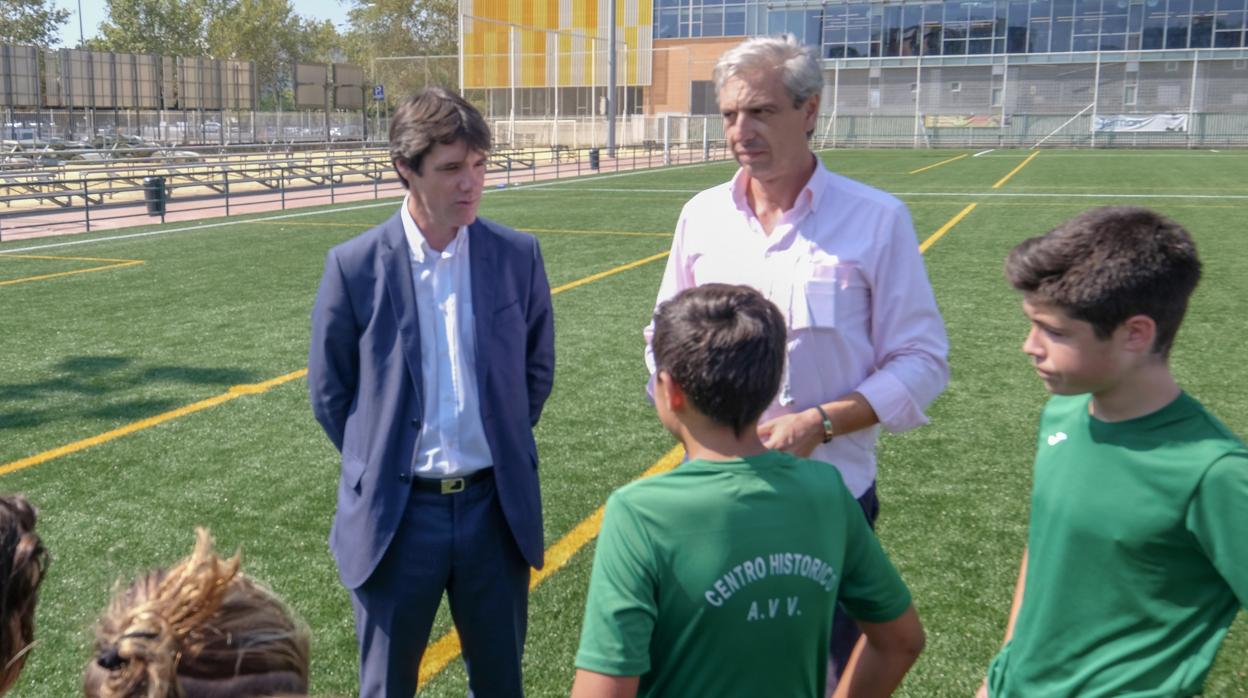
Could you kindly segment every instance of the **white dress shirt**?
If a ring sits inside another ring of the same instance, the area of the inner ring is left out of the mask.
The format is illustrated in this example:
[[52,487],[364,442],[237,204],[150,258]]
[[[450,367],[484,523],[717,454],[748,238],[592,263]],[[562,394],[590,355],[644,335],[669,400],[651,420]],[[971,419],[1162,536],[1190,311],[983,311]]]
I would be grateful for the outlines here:
[[[685,289],[715,281],[754,287],[779,307],[787,322],[787,361],[780,392],[762,416],[762,421],[813,407],[856,391],[864,396],[886,430],[904,431],[928,422],[924,410],[948,383],[948,339],[921,258],[913,225],[905,205],[892,195],[830,172],[820,161],[795,202],[768,236],[745,198],[748,176],[741,169],[731,181],[700,193],[686,204],[680,217],[655,307]],[[816,448],[811,457],[837,465],[853,495],[861,497],[875,480],[878,426],[838,436]],[[653,375],[652,322],[645,332],[647,365]]]
[[414,471],[417,476],[431,478],[460,477],[493,465],[480,414],[477,378],[475,370],[476,347],[471,283],[468,228],[461,226],[452,242],[441,252],[431,248],[410,213],[406,196],[400,215],[410,252],[421,346],[421,372],[423,384],[423,421],[416,448]]

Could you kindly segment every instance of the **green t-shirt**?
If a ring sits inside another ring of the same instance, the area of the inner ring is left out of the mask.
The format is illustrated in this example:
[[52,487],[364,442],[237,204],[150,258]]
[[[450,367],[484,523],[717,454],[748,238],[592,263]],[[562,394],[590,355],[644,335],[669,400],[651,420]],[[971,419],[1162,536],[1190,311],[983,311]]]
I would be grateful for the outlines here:
[[609,498],[596,551],[576,667],[613,676],[641,676],[639,696],[697,696],[822,696],[832,615],[838,599],[853,616],[872,623],[896,619],[910,607],[910,593],[882,549],[835,467],[770,451],[760,456],[728,461],[691,460],[673,471],[626,485]]
[[1035,466],[1024,595],[1012,640],[1000,651],[988,671],[992,698],[1051,696],[1129,696],[1137,698],[1198,695],[1220,644],[1239,608],[1248,600],[1248,451],[1236,436],[1186,393],[1160,410],[1139,418],[1111,424],[1088,415],[1090,396],[1053,397],[1042,414]]

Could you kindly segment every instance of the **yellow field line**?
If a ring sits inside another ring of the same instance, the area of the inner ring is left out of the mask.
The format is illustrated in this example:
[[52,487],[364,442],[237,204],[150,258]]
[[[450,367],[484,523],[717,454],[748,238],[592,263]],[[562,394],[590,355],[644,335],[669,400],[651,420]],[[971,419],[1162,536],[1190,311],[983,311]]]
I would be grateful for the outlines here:
[[610,236],[656,237],[665,238],[669,238],[673,237],[671,233],[662,233],[619,231],[584,230],[572,229],[554,229],[524,228],[523,230],[527,232],[550,234],[593,235]]
[[552,289],[552,295],[558,293],[587,284],[618,273],[625,271],[665,258],[670,252],[665,251],[606,271],[597,273],[574,281]]
[[[9,280],[0,281],[0,286],[6,286],[60,277],[128,267],[143,264],[144,260],[132,260],[119,263],[101,266],[62,272],[52,273]],[[51,259],[72,259],[70,258],[48,258]]]
[[957,214],[943,225],[920,245],[920,253],[924,253],[951,229],[977,207],[977,203],[971,203],[965,207]]
[[[598,535],[605,508],[603,504],[545,551],[546,562],[542,570],[532,570],[529,587],[530,591],[561,569],[578,552]],[[457,631],[453,628],[428,647],[421,664],[418,681],[418,689],[439,673],[461,653],[461,647]],[[638,477],[640,479],[671,470],[681,463],[684,457],[683,447],[677,445]]]
[[991,188],[995,189],[999,188],[1003,185],[1028,164],[1041,152],[1039,151],[1035,151],[1028,156],[1024,161],[994,184]]
[[[225,393],[138,421],[92,437],[80,440],[15,461],[0,466],[0,476],[40,464],[57,458],[84,450],[163,423],[173,419],[194,413],[223,403],[245,395],[259,394],[284,383],[304,377],[308,370],[305,368],[259,383],[233,386]],[[665,252],[580,279],[553,289],[552,296],[562,292],[620,272],[640,266],[666,256]]]
[[969,156],[965,153],[933,164],[910,171],[908,174],[916,174],[959,160]]
[[245,221],[245,223],[251,224],[275,226],[298,227],[338,227],[351,228],[357,230],[361,230],[362,226],[358,223],[314,222],[299,222],[279,221],[265,220],[263,221]]
[[113,263],[142,261],[141,260],[110,258],[82,257],[76,256],[29,255],[25,254],[0,254],[0,259],[7,258],[14,258],[44,260],[63,260],[76,261],[109,262]]
[[[520,228],[523,232],[537,233],[609,236],[626,236],[671,238],[673,234],[667,233],[629,231],[590,230],[578,229],[553,229],[531,228]],[[312,226],[319,227],[349,227],[359,229],[360,225],[352,223],[332,223],[326,222],[292,223],[284,221],[262,221],[258,224],[294,227]]]
[[245,395],[262,393],[278,385],[303,377],[307,372],[306,368],[261,383],[237,385],[232,387],[225,393],[138,421],[92,437],[84,439],[0,466],[0,476],[19,470],[30,467],[95,446],[108,442],[129,434],[155,426],[173,419],[212,407]]

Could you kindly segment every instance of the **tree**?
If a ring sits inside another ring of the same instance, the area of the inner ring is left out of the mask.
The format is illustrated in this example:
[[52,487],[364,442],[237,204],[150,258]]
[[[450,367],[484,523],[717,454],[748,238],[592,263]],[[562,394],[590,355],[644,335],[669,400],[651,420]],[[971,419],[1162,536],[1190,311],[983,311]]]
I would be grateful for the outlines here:
[[340,49],[341,39],[331,22],[306,19],[295,12],[289,0],[218,0],[219,4],[211,20],[208,32],[208,43],[211,54],[219,58],[230,58],[255,61],[257,80],[264,101],[286,92],[292,77],[294,64],[300,62],[330,63]]
[[[458,21],[458,2],[451,0],[356,0],[348,15],[351,26],[344,39],[348,61],[364,68],[371,79],[387,86],[390,99],[397,99],[430,83],[453,88],[458,88],[458,60],[450,57],[457,55]],[[388,61],[374,62],[378,57],[412,56],[425,57],[404,61]]]
[[100,38],[92,42],[93,48],[107,51],[156,54],[168,56],[201,56],[207,53],[206,33],[208,17],[213,8],[211,0],[106,0],[109,20],[100,25]]
[[327,62],[340,47],[340,38],[331,23],[306,19],[297,14],[289,0],[107,0],[110,20],[100,26],[101,38],[91,42],[92,48],[109,51],[159,54],[167,56],[204,56],[254,62],[262,101],[274,103],[289,90],[294,62]]
[[51,7],[50,0],[0,0],[0,42],[16,44],[33,44],[46,47],[59,43],[57,35],[60,26],[65,23],[70,15],[68,10]]

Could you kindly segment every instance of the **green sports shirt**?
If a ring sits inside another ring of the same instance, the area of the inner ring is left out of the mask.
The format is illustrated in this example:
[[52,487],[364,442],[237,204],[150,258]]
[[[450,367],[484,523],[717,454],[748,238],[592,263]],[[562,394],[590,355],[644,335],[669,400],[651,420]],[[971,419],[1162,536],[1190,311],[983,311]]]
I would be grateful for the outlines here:
[[696,696],[822,696],[833,612],[838,599],[854,617],[871,623],[897,619],[911,605],[910,593],[881,548],[863,514],[835,467],[773,451],[755,457],[726,461],[691,460],[671,472],[634,482],[616,491],[608,500],[594,561],[576,667],[613,676],[640,676],[639,696]]
[[1035,465],[1024,594],[1013,637],[989,666],[991,698],[1051,696],[1169,698],[1199,694],[1219,646],[1240,607],[1248,600],[1248,452],[1242,442],[1189,395],[1183,394],[1160,411],[1135,419],[1110,424],[1089,415],[1090,396],[1053,397],[1042,414]]

